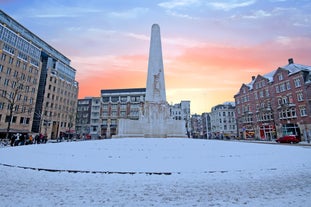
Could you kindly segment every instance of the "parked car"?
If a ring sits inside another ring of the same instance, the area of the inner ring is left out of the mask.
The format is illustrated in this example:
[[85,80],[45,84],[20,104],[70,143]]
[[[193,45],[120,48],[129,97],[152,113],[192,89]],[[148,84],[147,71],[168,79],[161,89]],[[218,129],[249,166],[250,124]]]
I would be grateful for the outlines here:
[[284,136],[277,139],[276,138],[276,142],[281,143],[298,143],[300,142],[300,138],[299,140],[295,135],[286,135]]

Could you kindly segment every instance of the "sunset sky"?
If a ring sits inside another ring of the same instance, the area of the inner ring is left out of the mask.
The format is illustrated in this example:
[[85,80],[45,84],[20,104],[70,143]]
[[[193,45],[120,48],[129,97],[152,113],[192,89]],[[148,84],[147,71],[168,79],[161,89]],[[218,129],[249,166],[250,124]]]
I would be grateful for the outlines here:
[[233,97],[238,91],[242,84],[251,82],[251,76],[262,75],[288,63],[288,58],[293,58],[295,63],[311,65],[311,0],[151,0],[9,0],[0,0],[0,9],[6,13],[66,56],[71,60],[71,66],[77,70],[76,77],[80,87],[79,98],[83,98],[87,96],[100,96],[100,89],[133,88],[146,87],[150,33],[152,24],[156,23],[160,25],[161,33],[167,99],[168,103],[178,103],[182,100],[191,100],[191,114],[197,113],[210,112],[212,106],[228,101],[234,101]]

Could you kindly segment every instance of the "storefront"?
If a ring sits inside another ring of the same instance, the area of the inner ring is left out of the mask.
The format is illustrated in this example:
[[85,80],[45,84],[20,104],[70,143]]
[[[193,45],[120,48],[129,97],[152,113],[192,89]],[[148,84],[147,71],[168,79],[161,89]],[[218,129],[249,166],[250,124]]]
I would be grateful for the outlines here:
[[275,126],[270,124],[264,124],[260,126],[259,127],[259,131],[260,139],[263,140],[272,140],[276,139],[277,136]]
[[290,124],[283,124],[282,127],[282,135],[280,136],[289,135],[295,135],[299,138],[301,138],[301,131],[298,125],[299,124],[288,123]]

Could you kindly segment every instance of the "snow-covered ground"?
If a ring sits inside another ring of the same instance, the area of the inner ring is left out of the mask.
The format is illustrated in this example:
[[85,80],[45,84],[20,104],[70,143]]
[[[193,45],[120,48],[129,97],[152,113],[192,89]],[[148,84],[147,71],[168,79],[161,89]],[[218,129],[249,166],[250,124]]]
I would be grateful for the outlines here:
[[165,139],[124,138],[93,141],[53,143],[47,144],[0,148],[0,206],[166,206],[296,206],[311,206],[311,147],[298,145],[247,143],[243,142],[173,138]]

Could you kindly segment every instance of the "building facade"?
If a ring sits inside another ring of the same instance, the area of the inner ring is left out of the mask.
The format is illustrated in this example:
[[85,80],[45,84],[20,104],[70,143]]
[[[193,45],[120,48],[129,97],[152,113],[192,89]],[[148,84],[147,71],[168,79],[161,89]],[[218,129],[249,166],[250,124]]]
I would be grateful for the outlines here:
[[1,117],[0,115],[1,133],[9,122],[11,134],[17,131],[24,133],[40,133],[44,134],[49,138],[54,138],[58,137],[60,133],[70,133],[75,126],[75,119],[78,89],[78,84],[75,78],[76,70],[70,66],[70,60],[2,11],[0,11],[0,50],[1,54],[0,67],[1,74],[0,87],[1,92],[0,103]]
[[195,138],[203,138],[204,136],[204,132],[203,127],[204,129],[202,118],[202,116],[198,114],[194,114],[192,115],[191,116],[191,126],[190,137]]
[[101,111],[101,98],[99,97],[93,97],[92,100],[91,107],[90,124],[90,135],[92,139],[101,138],[101,121],[100,117]]
[[90,124],[91,122],[91,112],[92,98],[90,97],[91,98],[78,99],[77,107],[76,124],[76,132],[79,136],[80,138],[84,136],[88,136],[90,134],[91,128],[90,130],[91,126]]
[[[8,26],[1,21],[0,28],[0,115],[0,130],[2,138],[6,136],[7,131],[11,133],[30,133],[33,122],[33,116],[35,109],[35,104],[38,90],[41,68],[41,63],[40,58],[41,50],[34,44],[26,40],[15,32],[11,30]],[[0,19],[4,18],[3,14],[1,14]]]
[[[143,108],[145,104],[146,88],[129,88],[127,89],[109,89],[101,90],[100,107],[96,106],[96,112],[94,108],[94,104],[92,104],[92,110],[89,110],[89,116],[94,118],[90,118],[90,123],[86,123],[92,127],[89,131],[91,135],[93,129],[102,138],[111,138],[112,136],[117,134],[118,124],[118,119],[127,119],[138,120],[144,112]],[[168,106],[170,107],[170,115],[172,119],[179,120],[186,120],[186,129],[188,129],[190,134],[191,129],[190,108],[190,101],[181,101],[180,103]],[[77,122],[77,132],[80,131],[80,123]],[[78,105],[78,111],[81,110],[79,103]],[[98,110],[100,110],[100,114],[98,119]],[[77,121],[81,119],[77,117]],[[101,130],[97,130],[99,126]],[[87,98],[82,100],[86,101]]]
[[253,77],[250,83],[242,85],[239,91],[235,96],[236,108],[236,112],[238,128],[237,131],[240,138],[250,139],[273,140],[277,137],[290,134],[296,135],[303,140],[307,140],[310,138],[311,122],[311,90],[310,86],[311,82],[311,67],[294,63],[293,59],[289,59],[288,64],[264,75],[258,75],[257,77]]
[[77,135],[81,138],[88,139],[96,139],[101,137],[101,126],[100,128],[101,122],[100,116],[101,110],[101,101],[100,97],[86,97],[86,98],[78,100],[77,112],[76,121],[76,131]]
[[146,88],[132,88],[128,89],[113,89],[101,90],[101,112],[100,116],[101,122],[101,136],[105,138],[111,138],[112,136],[117,134],[118,120],[121,118],[137,120],[139,119],[140,113],[142,113],[145,101],[146,92]]
[[190,136],[191,128],[191,118],[190,105],[190,101],[182,101],[179,103],[170,105],[170,115],[173,119],[178,120],[185,120],[186,124],[186,129],[188,137]]
[[220,138],[218,139],[231,138],[236,137],[236,131],[237,125],[236,127],[235,108],[235,104],[230,102],[225,102],[227,103],[220,104],[216,106],[212,107],[210,114],[209,113],[210,118],[210,122],[211,126],[210,135],[213,138]]

